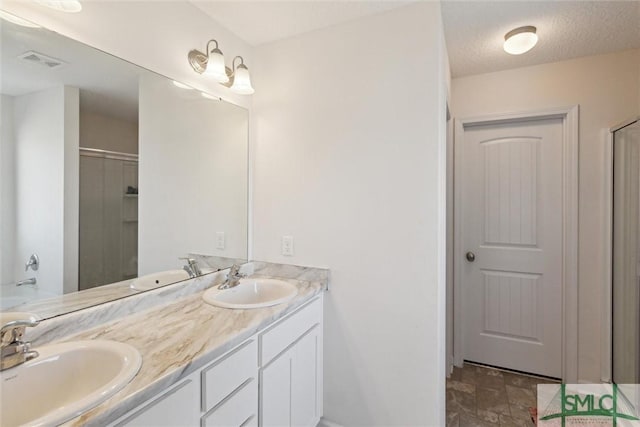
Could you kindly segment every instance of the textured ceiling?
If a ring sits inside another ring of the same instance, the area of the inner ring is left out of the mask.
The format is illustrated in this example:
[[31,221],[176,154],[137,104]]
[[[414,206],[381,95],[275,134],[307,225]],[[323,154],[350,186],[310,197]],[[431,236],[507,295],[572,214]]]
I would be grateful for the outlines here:
[[[555,1],[445,1],[442,5],[446,41],[453,77],[489,72],[629,49],[640,48],[640,1]],[[539,43],[529,52],[519,56],[513,56],[505,53],[502,47],[504,36],[510,30],[523,25],[535,25],[538,29]]]
[[249,44],[255,46],[307,32],[345,22],[362,17],[390,10],[411,3],[411,1],[389,0],[376,0],[356,1],[350,0],[328,1],[248,1],[190,0],[194,5]]

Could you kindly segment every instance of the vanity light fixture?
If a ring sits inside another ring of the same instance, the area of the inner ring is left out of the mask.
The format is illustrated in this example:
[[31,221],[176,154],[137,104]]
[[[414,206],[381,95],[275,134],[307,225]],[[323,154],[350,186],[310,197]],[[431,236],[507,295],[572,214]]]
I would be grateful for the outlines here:
[[533,48],[537,44],[538,38],[536,33],[537,29],[533,26],[524,26],[515,29],[509,32],[505,35],[505,39],[503,47],[506,52],[513,55],[519,55],[527,52]]
[[[247,67],[244,63],[244,59],[240,56],[236,56],[232,62],[232,69],[226,68],[224,57],[218,46],[217,40],[212,39],[207,42],[206,53],[195,49],[191,50],[188,54],[188,60],[190,65],[195,72],[206,76],[210,76],[220,83],[228,87],[235,93],[249,95],[255,92],[251,84],[249,71]],[[213,42],[214,46],[212,50],[210,47]],[[236,60],[240,61],[236,67]]]
[[[206,54],[196,49],[191,50],[188,55],[188,59],[191,66],[194,70],[200,74],[212,77],[220,83],[227,83],[229,78],[226,72],[224,57],[218,46],[218,42],[214,39],[207,41]],[[214,48],[210,50],[210,44],[212,43],[216,44]]]
[[4,20],[23,27],[30,28],[40,28],[40,26],[36,24],[26,20],[14,15],[0,9],[0,19]]
[[82,6],[79,0],[36,0],[37,3],[55,10],[70,13],[76,13],[82,11]]
[[[251,84],[249,71],[244,62],[243,58],[240,56],[236,56],[232,62],[233,70],[232,72],[233,82],[230,88],[234,93],[245,95],[250,95],[255,92]],[[236,59],[240,59],[240,62],[237,67],[235,65]]]

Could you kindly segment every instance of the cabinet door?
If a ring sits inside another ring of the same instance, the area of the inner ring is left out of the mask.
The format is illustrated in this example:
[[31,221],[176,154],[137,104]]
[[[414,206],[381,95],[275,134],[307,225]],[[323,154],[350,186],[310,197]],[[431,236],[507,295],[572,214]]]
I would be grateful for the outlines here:
[[116,424],[117,427],[125,426],[130,427],[134,426],[139,427],[178,427],[199,426],[200,421],[199,398],[199,385],[192,379],[187,379],[148,404],[120,423]]
[[290,426],[291,382],[291,349],[290,349],[275,359],[261,371],[261,426],[266,427],[281,427]]
[[318,325],[299,340],[292,349],[291,368],[291,425],[296,427],[309,426],[315,426],[319,419],[317,404],[318,398],[318,354],[320,334]]

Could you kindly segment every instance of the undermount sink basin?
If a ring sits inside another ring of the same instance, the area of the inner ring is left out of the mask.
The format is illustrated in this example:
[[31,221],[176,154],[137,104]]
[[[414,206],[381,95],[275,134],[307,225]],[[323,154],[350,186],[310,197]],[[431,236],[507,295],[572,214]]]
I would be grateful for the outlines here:
[[204,301],[212,305],[224,308],[239,309],[246,309],[267,307],[287,302],[297,295],[298,291],[297,287],[292,284],[285,281],[274,279],[258,279],[246,278],[240,280],[239,284],[233,288],[221,290],[216,287],[207,290],[203,295]]
[[189,279],[189,275],[185,270],[179,269],[174,270],[170,270],[151,274],[139,277],[131,282],[130,287],[135,290],[144,291],[170,284],[176,283],[184,280]]
[[142,359],[138,351],[130,345],[112,341],[96,340],[94,341],[79,341],[48,345],[33,349],[39,352],[38,357],[21,365],[0,372],[0,425],[4,427],[27,425],[31,427],[57,425],[76,417],[101,403],[120,390],[134,378],[141,366]]

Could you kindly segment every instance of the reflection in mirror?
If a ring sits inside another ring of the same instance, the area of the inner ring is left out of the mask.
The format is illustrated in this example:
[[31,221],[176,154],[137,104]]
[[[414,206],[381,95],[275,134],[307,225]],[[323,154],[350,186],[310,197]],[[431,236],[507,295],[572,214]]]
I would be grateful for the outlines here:
[[614,132],[613,159],[613,218],[612,291],[613,361],[612,365],[613,381],[618,384],[640,384],[640,120],[635,122]]
[[[210,260],[212,265],[201,265],[204,273],[220,269],[247,258],[247,220],[248,116],[246,110],[197,91],[44,28],[29,28],[1,21],[1,58],[0,235],[0,308],[25,310],[49,317],[137,293],[130,285],[136,277],[164,271],[182,271],[186,255],[205,254],[198,261]],[[163,275],[159,286],[189,277],[187,272]]]

